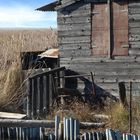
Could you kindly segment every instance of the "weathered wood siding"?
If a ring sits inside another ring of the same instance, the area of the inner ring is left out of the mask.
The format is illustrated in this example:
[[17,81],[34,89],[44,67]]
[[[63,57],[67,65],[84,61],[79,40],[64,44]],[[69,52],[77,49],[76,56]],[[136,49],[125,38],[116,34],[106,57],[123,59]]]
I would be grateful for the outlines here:
[[127,91],[129,94],[129,82],[132,81],[133,83],[133,94],[140,94],[140,57],[138,57],[140,54],[140,2],[130,2],[128,6],[129,28],[129,46],[130,44],[129,52],[129,56],[118,56],[111,60],[107,58],[97,58],[91,55],[91,4],[85,4],[76,2],[77,3],[66,8],[58,12],[58,39],[60,51],[60,66],[65,66],[70,69],[80,72],[85,73],[94,72],[95,83],[102,88],[114,94],[118,94],[118,82],[124,81],[126,84]]
[[90,4],[86,4],[81,2],[77,2],[76,4],[68,6],[69,7],[64,8],[60,11],[58,11],[58,42],[60,50],[60,63],[62,62],[61,59],[62,58],[70,57],[73,58],[81,56],[81,57],[90,56],[91,52],[90,48],[91,40],[91,6]]
[[131,1],[129,4],[129,37],[130,47],[129,54],[133,56],[140,56],[140,1],[134,2]]

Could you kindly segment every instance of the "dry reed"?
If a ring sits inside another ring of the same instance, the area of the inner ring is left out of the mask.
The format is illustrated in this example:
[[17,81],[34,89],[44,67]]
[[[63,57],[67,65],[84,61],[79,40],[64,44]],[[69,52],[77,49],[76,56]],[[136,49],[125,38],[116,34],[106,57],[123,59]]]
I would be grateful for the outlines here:
[[52,48],[57,47],[57,35],[56,30],[50,29],[29,29],[31,30],[26,29],[22,30],[20,29],[16,30],[13,29],[9,30],[0,30],[0,109],[2,110],[11,111],[15,111],[18,107],[18,106],[25,95],[24,90],[23,92],[23,87],[26,79],[22,79],[22,74],[20,58],[20,52],[23,51],[40,51],[45,50],[49,48]]

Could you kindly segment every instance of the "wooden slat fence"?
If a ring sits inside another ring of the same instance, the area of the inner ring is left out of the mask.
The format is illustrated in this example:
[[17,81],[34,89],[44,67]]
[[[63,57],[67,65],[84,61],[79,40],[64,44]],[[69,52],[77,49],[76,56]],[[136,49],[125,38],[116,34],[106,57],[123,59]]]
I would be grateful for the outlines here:
[[[3,140],[28,140],[140,140],[140,136],[129,133],[122,133],[118,131],[115,131],[111,129],[107,129],[103,132],[99,132],[87,130],[84,132],[82,128],[82,133],[80,133],[81,124],[78,120],[68,117],[61,118],[58,116],[55,117],[55,122],[49,122],[45,120],[10,120],[12,121],[8,122],[9,120],[0,119],[0,139]],[[51,130],[51,132],[46,130],[46,128],[50,128]],[[63,121],[60,120],[63,119]],[[55,123],[55,127],[54,125]]]
[[55,79],[55,77],[59,77],[59,76],[65,69],[65,67],[60,67],[62,68],[56,68],[52,70],[41,72],[33,75],[28,78],[28,82],[27,84],[28,88],[27,94],[28,92],[27,101],[27,114],[28,118],[38,118],[46,116],[48,112],[51,105],[52,105],[57,93],[57,88],[56,88],[59,84],[59,79]]

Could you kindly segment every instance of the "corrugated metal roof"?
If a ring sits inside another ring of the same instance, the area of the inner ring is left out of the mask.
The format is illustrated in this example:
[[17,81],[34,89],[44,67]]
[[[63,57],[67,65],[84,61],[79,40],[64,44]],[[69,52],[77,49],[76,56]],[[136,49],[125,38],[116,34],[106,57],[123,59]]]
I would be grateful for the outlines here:
[[[73,4],[77,2],[76,0],[71,0],[67,1],[62,2],[64,1],[62,1],[61,5],[58,6],[54,9],[58,10],[64,8]],[[79,1],[80,1],[81,0],[79,0]]]
[[43,11],[56,11],[55,8],[57,6],[59,6],[59,2],[57,1],[50,3],[46,5],[36,9],[36,10]]
[[[89,2],[93,3],[100,2],[98,3],[107,2],[107,0],[68,0],[68,1],[63,0],[60,2],[59,0],[57,1],[56,1],[41,7],[36,9],[36,10],[45,11],[56,11],[62,8],[66,7],[75,3],[78,2],[82,1],[86,3],[91,3]],[[118,1],[122,1],[120,0],[115,0]],[[64,3],[62,2],[64,1]]]
[[39,56],[42,58],[44,57],[49,58],[58,58],[59,54],[59,49],[50,49],[38,55]]

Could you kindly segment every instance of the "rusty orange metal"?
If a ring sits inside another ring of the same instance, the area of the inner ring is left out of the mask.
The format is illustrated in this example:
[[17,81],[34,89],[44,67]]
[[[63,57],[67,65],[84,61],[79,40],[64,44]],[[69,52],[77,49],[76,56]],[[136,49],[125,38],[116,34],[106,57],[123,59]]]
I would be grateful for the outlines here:
[[[109,7],[107,3],[98,4],[100,3],[94,4],[92,6],[92,54],[95,56],[99,56],[101,55],[108,56],[111,50],[111,55],[116,56],[127,56],[128,54],[128,2],[112,2],[111,5],[111,14],[109,12]],[[111,29],[112,35],[110,38],[110,31]],[[111,15],[110,20],[109,21],[109,16]],[[111,47],[110,44],[110,39],[111,41]]]
[[127,56],[128,54],[128,3],[126,2],[112,2],[112,7],[113,19],[112,17],[113,21],[113,39],[114,43],[112,44],[114,44],[113,51],[113,55],[118,56],[122,56],[120,55]]
[[93,4],[92,7],[92,54],[95,55],[107,55],[108,53],[109,39],[108,41],[109,26],[108,15],[109,17],[108,12],[108,7],[106,3],[102,4],[96,3],[98,4]]

